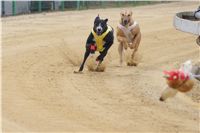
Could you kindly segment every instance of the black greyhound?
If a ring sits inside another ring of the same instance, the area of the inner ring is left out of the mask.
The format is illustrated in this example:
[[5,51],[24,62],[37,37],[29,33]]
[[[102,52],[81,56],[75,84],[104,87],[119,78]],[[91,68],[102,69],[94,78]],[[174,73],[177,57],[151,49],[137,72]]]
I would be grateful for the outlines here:
[[78,72],[76,71],[73,72],[77,73],[82,72],[84,68],[84,65],[87,59],[90,54],[94,54],[96,50],[97,51],[100,53],[96,60],[98,63],[98,65],[100,65],[104,59],[105,55],[106,56],[109,49],[112,45],[114,40],[114,32],[113,28],[107,25],[107,23],[108,19],[100,19],[99,15],[95,18],[94,23],[94,25],[92,30],[87,39],[86,44],[86,50],[85,52],[83,61],[80,67]]

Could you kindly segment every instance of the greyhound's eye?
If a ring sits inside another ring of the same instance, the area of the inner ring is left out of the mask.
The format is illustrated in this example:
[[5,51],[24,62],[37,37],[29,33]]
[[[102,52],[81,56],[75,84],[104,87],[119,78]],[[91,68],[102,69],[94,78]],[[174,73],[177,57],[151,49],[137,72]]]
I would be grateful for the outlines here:
[[97,26],[97,25],[100,23],[96,22],[93,24]]
[[128,18],[129,17],[132,15],[128,14]]
[[121,15],[124,16],[124,14]]

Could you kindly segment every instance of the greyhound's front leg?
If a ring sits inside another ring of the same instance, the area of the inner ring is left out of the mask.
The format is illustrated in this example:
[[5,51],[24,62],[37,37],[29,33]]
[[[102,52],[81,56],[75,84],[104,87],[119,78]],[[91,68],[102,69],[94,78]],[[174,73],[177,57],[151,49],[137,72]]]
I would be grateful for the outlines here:
[[74,71],[74,73],[79,73],[83,71],[85,63],[87,59],[90,54],[90,50],[88,49],[86,49],[86,52],[85,52],[83,61],[79,69],[79,71]]
[[121,36],[118,36],[117,39],[123,46],[125,50],[128,48],[128,43],[126,38]]
[[123,62],[123,45],[121,41],[118,46],[118,50],[120,58],[120,66],[122,66]]
[[135,56],[135,55],[138,50],[139,44],[139,42],[135,42],[137,43],[132,43],[132,46],[131,44],[130,49],[133,49],[133,52],[131,56],[133,60]]

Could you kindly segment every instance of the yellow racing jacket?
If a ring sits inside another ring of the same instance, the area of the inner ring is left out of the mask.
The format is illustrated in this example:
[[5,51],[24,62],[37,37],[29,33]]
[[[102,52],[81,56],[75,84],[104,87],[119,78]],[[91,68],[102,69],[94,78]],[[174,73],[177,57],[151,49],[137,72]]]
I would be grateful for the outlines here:
[[105,31],[107,32],[105,32],[101,35],[99,36],[95,33],[93,29],[92,28],[92,33],[94,37],[96,43],[97,49],[97,51],[102,52],[104,50],[104,46],[103,48],[105,42],[103,40],[107,34],[111,31],[112,31],[112,27],[110,26],[107,27],[109,28]]

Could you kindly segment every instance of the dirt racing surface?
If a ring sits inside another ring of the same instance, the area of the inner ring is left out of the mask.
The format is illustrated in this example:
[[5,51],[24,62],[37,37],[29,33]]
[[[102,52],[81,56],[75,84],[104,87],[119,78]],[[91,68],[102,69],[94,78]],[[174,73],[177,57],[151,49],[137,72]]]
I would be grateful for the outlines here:
[[139,48],[140,62],[137,67],[119,66],[119,56],[117,50],[118,43],[116,39],[107,56],[108,64],[105,72],[89,72],[85,66],[83,74],[74,74],[73,71],[78,69],[84,54],[86,39],[92,28],[94,19],[99,13],[102,18],[109,18],[108,24],[116,28],[120,18],[119,14],[122,8],[104,9],[47,13],[36,14],[2,18],[2,106],[2,114],[3,132],[77,132],[147,132],[172,133],[176,132],[185,133],[199,133],[200,88],[197,80],[193,90],[187,94],[179,93],[173,98],[169,99],[165,102],[159,102],[160,93],[164,90],[165,82],[163,75],[163,70],[170,70],[179,67],[181,63],[189,59],[195,62],[199,60],[199,46],[195,43],[196,36],[178,31],[173,26],[173,18],[176,12],[195,10],[200,2],[176,2],[174,3],[125,8],[133,11],[134,18],[140,25],[142,36],[142,40]]

